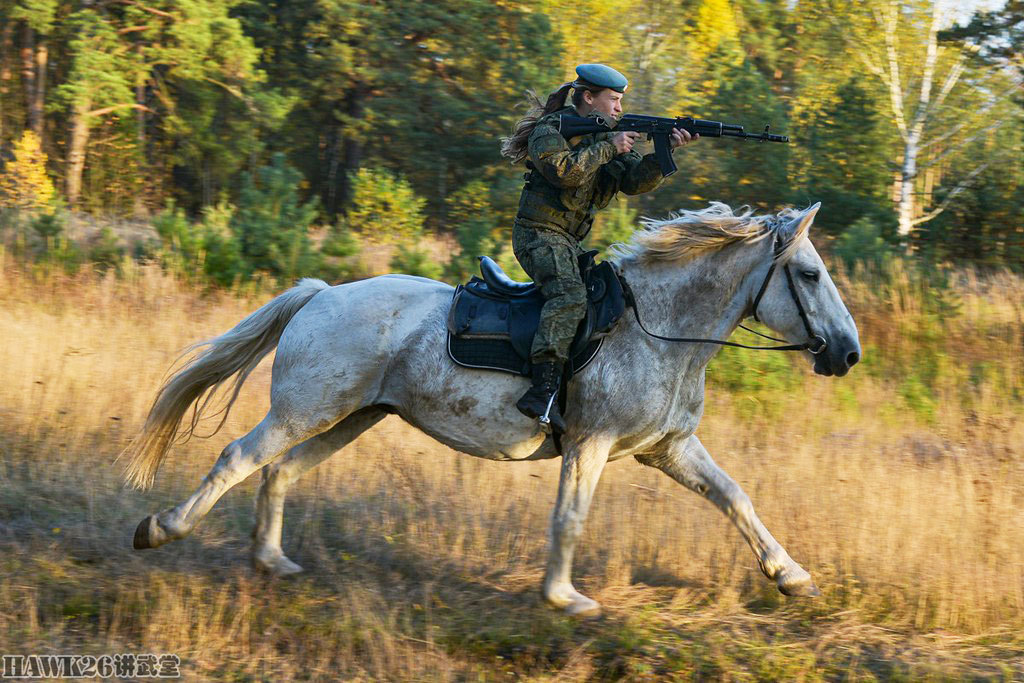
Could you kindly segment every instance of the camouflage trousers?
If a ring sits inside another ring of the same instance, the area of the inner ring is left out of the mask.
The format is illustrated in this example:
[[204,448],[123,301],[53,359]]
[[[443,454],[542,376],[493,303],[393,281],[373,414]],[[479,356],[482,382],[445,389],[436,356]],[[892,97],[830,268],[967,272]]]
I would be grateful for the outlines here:
[[578,327],[586,312],[587,295],[579,270],[577,257],[582,251],[577,241],[568,235],[554,231],[529,227],[517,221],[514,226],[512,243],[514,254],[526,273],[537,283],[545,300],[537,332],[532,345],[531,363],[558,362],[566,363],[570,347]]

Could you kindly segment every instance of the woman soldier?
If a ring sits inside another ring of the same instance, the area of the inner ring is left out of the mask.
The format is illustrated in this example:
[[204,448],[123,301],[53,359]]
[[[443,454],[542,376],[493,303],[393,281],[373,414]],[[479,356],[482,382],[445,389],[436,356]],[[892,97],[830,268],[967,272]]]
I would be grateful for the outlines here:
[[[621,100],[629,82],[616,70],[602,64],[583,64],[576,68],[577,79],[564,84],[549,96],[544,105],[530,92],[531,110],[515,125],[512,135],[502,139],[502,154],[516,163],[524,160],[528,169],[513,230],[513,250],[524,271],[536,282],[545,301],[531,350],[532,386],[515,404],[522,413],[533,419],[547,413],[553,430],[563,433],[566,425],[552,396],[556,394],[575,332],[586,311],[586,290],[579,271],[577,256],[582,252],[580,244],[589,231],[596,212],[605,207],[619,191],[633,196],[659,187],[663,177],[653,154],[642,156],[632,148],[642,134],[634,132],[602,133],[581,136],[568,141],[559,133],[559,116],[600,116],[610,121],[622,115]],[[675,128],[670,144],[673,149],[700,137]],[[572,89],[571,106],[565,100]]]

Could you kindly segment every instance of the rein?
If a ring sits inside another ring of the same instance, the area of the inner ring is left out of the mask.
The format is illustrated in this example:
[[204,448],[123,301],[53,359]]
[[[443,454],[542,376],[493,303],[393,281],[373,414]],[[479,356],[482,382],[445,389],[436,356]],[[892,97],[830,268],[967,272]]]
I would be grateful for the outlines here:
[[[753,346],[725,340],[663,336],[650,332],[641,321],[635,296],[622,274],[618,273],[626,302],[632,309],[637,322],[642,331],[653,338],[669,342],[692,343],[708,343],[753,350],[798,351],[806,350],[816,355],[825,350],[827,342],[823,337],[814,333],[794,282],[788,262],[783,267],[789,290],[808,335],[811,341],[799,344],[785,344],[781,346]],[[777,264],[774,259],[753,302],[753,316],[756,322],[761,322],[757,313],[758,306],[776,269]],[[773,337],[753,330],[741,324],[739,327],[756,335],[770,340],[784,343],[786,340]],[[775,257],[782,251],[783,241],[777,237],[774,247]]]

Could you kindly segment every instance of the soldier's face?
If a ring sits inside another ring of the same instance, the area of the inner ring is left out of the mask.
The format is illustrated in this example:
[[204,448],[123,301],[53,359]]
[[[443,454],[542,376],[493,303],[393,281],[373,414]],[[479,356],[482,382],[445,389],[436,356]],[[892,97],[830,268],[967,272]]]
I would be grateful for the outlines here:
[[623,94],[610,89],[604,89],[596,93],[589,91],[585,92],[583,97],[584,101],[590,108],[588,112],[581,112],[585,115],[592,111],[596,111],[607,117],[618,119],[622,114],[622,108],[621,103]]

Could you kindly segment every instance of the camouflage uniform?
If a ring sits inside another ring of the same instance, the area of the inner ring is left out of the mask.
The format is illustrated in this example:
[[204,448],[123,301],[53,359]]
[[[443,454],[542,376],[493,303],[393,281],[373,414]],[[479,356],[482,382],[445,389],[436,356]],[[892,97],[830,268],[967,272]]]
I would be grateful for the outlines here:
[[564,114],[579,116],[576,108],[569,106],[541,118],[528,139],[529,167],[513,231],[513,250],[523,268],[539,286],[546,301],[531,352],[532,363],[566,362],[573,337],[586,309],[586,292],[578,269],[577,256],[581,251],[580,242],[589,231],[596,212],[605,207],[619,191],[632,195],[650,191],[661,185],[662,175],[653,154],[642,156],[636,151],[618,155],[610,132],[582,136],[566,141],[558,131],[558,117]]

